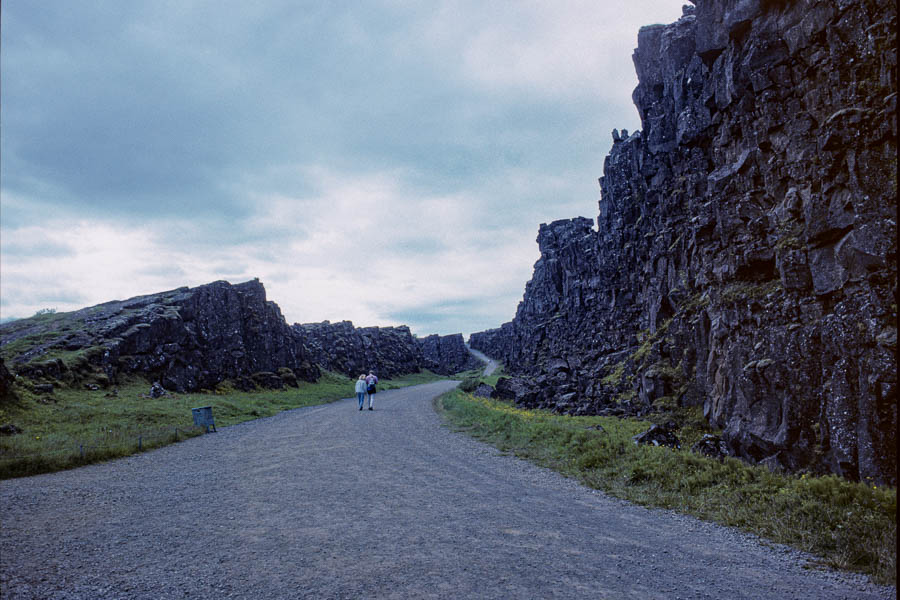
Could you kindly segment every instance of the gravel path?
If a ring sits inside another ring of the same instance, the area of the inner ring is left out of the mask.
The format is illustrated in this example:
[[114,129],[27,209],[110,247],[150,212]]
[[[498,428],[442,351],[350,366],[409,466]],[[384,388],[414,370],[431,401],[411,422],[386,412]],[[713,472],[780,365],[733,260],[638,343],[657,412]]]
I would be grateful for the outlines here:
[[378,393],[375,411],[357,411],[355,399],[287,412],[121,460],[60,473],[0,482],[0,591],[3,598],[89,599],[250,598],[257,600],[296,598],[803,598],[896,598],[895,589],[872,586],[863,577],[806,569],[801,554],[779,547],[771,548],[735,531],[666,512],[643,509],[608,497],[442,427],[430,399],[456,384],[442,382]]
[[481,352],[473,349],[467,346],[468,351],[481,361],[485,362],[485,366],[483,376],[490,376],[496,369],[498,365],[497,362]]

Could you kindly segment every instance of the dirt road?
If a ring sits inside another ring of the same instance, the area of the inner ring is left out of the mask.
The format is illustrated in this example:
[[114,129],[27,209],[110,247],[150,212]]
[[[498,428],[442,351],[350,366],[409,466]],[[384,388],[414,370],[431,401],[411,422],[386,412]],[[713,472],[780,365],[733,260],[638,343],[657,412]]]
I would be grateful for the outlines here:
[[892,598],[895,591],[869,585],[863,578],[805,569],[798,553],[765,546],[734,531],[665,512],[630,506],[443,428],[432,408],[432,398],[456,384],[440,382],[377,394],[376,411],[358,411],[354,400],[297,410],[237,426],[134,457],[56,474],[0,482],[0,591],[3,598],[95,599],[250,598],[256,600],[304,598]]

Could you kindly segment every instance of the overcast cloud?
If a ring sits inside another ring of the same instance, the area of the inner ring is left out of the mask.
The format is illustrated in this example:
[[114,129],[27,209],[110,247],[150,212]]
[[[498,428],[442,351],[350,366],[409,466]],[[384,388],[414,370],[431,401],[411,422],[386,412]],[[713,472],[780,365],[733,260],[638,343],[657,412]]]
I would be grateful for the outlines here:
[[106,301],[223,279],[236,283],[258,277],[290,323],[349,319],[359,326],[408,324],[417,334],[471,332],[498,326],[512,317],[539,253],[535,240],[539,223],[579,216],[596,217],[602,161],[612,145],[610,130],[640,127],[630,96],[636,82],[631,56],[640,25],[673,22],[681,13],[681,1],[665,0],[527,2],[374,0],[365,2],[126,0],[4,0],[0,12],[0,318],[29,316],[42,307],[70,310]]

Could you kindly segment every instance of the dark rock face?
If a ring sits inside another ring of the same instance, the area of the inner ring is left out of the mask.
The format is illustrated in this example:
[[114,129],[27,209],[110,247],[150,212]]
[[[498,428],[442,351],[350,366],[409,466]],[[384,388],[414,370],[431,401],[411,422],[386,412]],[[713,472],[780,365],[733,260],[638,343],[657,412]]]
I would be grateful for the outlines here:
[[480,367],[482,363],[470,353],[466,347],[461,333],[443,336],[431,335],[416,340],[421,350],[425,368],[442,375],[452,375],[459,372]]
[[[54,321],[20,320],[1,330],[4,345],[32,334],[46,340],[16,358],[12,366],[21,375],[73,381],[88,374],[101,384],[109,384],[120,373],[139,373],[169,389],[181,392],[213,387],[223,380],[286,368],[302,380],[315,381],[319,375],[318,368],[310,362],[302,343],[286,323],[277,305],[267,301],[264,286],[257,280],[235,285],[221,281],[193,288],[181,288],[167,292],[107,303],[73,312],[53,315]],[[56,354],[66,358],[39,359]]]
[[[387,378],[431,368],[441,374],[450,374],[480,364],[466,349],[461,334],[415,339],[407,326],[355,328],[349,321],[333,324],[328,322],[288,326],[276,304],[266,300],[265,289],[258,280],[235,285],[223,281],[107,303],[69,313],[52,313],[0,325],[0,350],[16,374],[39,380],[59,381],[95,389],[116,383],[119,373],[138,373],[168,390],[181,392],[212,388],[229,378],[238,390],[275,389],[298,385],[298,381],[316,381],[320,375],[319,366],[354,378],[371,370]],[[11,388],[13,377],[0,361],[3,399]],[[17,352],[9,348],[26,348]]]
[[360,374],[372,371],[380,377],[390,378],[400,375],[419,372],[423,367],[440,374],[449,375],[471,368],[475,368],[481,364],[466,348],[461,334],[443,336],[433,335],[422,338],[415,338],[407,326],[355,328],[349,320],[336,323],[325,321],[320,323],[295,324],[293,328],[297,336],[301,338],[316,363],[323,368],[355,378]]
[[538,234],[541,256],[512,323],[471,337],[470,346],[504,362],[508,371],[536,381],[538,402],[561,412],[609,413],[611,406],[627,414],[673,405],[700,406],[733,454],[792,470],[807,468],[896,485],[897,370],[896,365],[896,7],[889,2],[698,0],[676,24],[641,28],[634,57],[639,83],[633,95],[644,129],[631,135],[614,133],[614,147],[605,162],[596,231],[582,218],[542,225]]
[[5,402],[13,400],[15,395],[13,390],[14,376],[6,367],[2,359],[0,359],[0,402]]
[[524,378],[514,377],[500,377],[490,397],[514,402],[518,405],[528,408],[535,408],[537,405],[537,392],[533,384]]
[[355,379],[359,375],[372,371],[380,377],[389,378],[399,375],[419,372],[424,360],[421,350],[407,326],[393,327],[373,327],[357,328],[349,321],[333,323],[325,321],[320,323],[295,324],[293,328],[297,336],[302,338],[314,361],[325,369],[340,373]]

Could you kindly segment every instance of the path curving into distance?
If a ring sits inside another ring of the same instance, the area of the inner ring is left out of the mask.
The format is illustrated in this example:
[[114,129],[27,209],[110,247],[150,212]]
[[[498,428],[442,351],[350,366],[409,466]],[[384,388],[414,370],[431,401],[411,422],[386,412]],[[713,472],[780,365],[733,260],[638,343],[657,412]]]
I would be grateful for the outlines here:
[[892,598],[896,591],[870,585],[861,577],[804,569],[798,552],[769,547],[732,530],[666,512],[640,508],[611,498],[444,428],[432,407],[432,398],[457,383],[441,382],[379,393],[375,411],[358,412],[355,399],[301,409],[231,427],[152,452],[66,472],[0,482],[0,595],[4,598],[89,599],[250,598],[257,600],[304,598],[667,598]]
[[495,371],[498,366],[497,362],[480,351],[473,349],[467,345],[467,350],[477,358],[485,363],[485,367],[482,375],[486,377],[491,375]]

